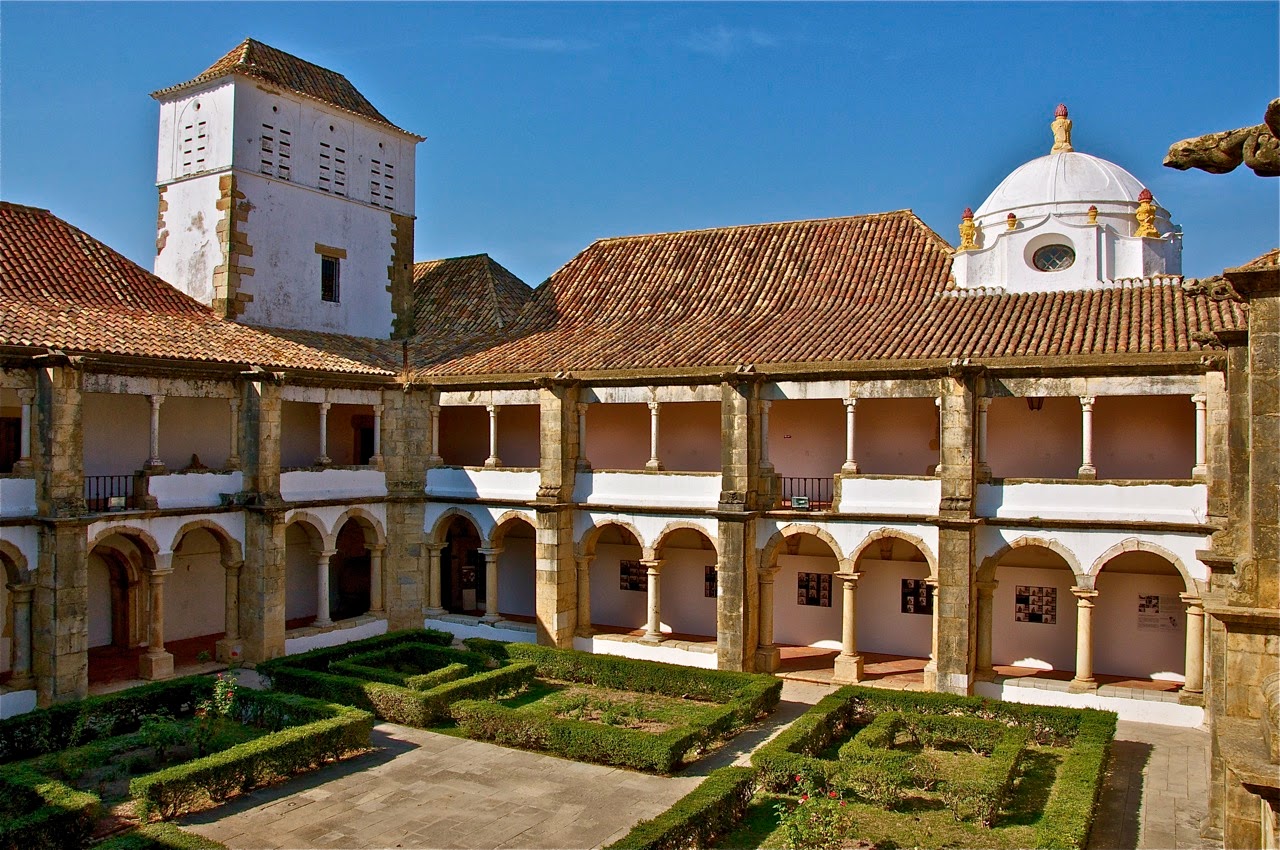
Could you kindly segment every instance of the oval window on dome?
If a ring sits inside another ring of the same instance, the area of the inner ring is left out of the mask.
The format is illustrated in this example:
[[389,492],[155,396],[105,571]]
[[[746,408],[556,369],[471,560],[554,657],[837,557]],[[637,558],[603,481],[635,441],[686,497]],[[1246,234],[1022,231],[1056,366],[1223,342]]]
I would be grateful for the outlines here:
[[1035,268],[1041,271],[1049,272],[1065,270],[1073,264],[1075,257],[1075,252],[1070,246],[1062,244],[1052,244],[1040,248],[1033,253],[1032,261]]

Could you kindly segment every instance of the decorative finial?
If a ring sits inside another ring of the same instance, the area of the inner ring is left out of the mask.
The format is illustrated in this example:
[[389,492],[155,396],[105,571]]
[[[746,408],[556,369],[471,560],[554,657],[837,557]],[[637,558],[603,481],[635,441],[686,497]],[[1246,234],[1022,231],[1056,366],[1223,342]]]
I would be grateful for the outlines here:
[[1155,226],[1155,211],[1153,194],[1145,187],[1138,196],[1139,205],[1135,215],[1138,223],[1138,228],[1135,236],[1149,238],[1158,238],[1159,234]]
[[1011,231],[1016,229],[1018,220],[1016,214],[1010,212],[1007,216],[1007,228]]
[[1088,209],[1088,223],[1091,225],[1098,225],[1098,209],[1095,205],[1091,205]]
[[962,219],[959,225],[959,229],[961,240],[958,251],[976,250],[976,241],[977,227],[973,220],[973,210],[967,206],[962,213]]
[[1074,151],[1071,141],[1072,122],[1068,116],[1068,111],[1065,104],[1059,104],[1055,111],[1055,120],[1050,124],[1054,137],[1054,143],[1051,149],[1051,154]]

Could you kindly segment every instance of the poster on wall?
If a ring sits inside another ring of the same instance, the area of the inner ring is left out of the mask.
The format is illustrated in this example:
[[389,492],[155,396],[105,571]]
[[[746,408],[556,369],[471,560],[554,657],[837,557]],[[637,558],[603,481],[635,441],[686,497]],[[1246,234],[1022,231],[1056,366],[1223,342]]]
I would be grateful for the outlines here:
[[709,598],[715,598],[717,595],[717,569],[715,565],[704,565],[704,597]]
[[901,579],[901,613],[908,614],[914,614],[933,615],[933,590],[924,579]]
[[1056,624],[1057,587],[1017,585],[1015,592],[1015,622],[1050,624]]
[[1181,612],[1180,600],[1174,596],[1154,594],[1138,594],[1138,630],[1172,632],[1178,629],[1178,616]]
[[620,589],[624,591],[632,591],[647,592],[647,569],[638,561],[621,560],[620,565]]
[[798,572],[798,591],[797,604],[806,606],[831,607],[832,574]]

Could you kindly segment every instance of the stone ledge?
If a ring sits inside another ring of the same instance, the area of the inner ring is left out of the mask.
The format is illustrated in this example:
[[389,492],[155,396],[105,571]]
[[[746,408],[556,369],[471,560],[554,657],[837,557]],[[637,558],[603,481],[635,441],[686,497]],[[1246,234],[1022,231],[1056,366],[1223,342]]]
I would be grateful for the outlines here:
[[591,637],[596,640],[613,641],[631,643],[639,643],[649,646],[656,646],[706,654],[717,654],[717,644],[713,641],[705,642],[669,639],[665,639],[655,644],[644,640],[642,635],[607,633],[595,633]]
[[337,621],[325,626],[308,626],[289,630],[285,632],[286,638],[301,638],[340,631],[387,620],[385,613],[380,615],[365,614]]

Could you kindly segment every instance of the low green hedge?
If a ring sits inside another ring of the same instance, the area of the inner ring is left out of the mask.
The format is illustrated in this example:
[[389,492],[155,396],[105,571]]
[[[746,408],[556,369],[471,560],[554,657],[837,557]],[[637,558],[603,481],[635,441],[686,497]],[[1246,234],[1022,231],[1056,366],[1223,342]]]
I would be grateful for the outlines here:
[[788,790],[797,781],[811,781],[817,785],[826,786],[828,778],[840,769],[838,762],[816,757],[842,736],[857,720],[861,713],[860,706],[852,700],[857,689],[846,685],[823,698],[768,743],[752,755],[752,763],[760,772],[761,783],[767,790],[778,791]]
[[[387,648],[362,653],[329,663],[329,672],[406,687],[415,690],[424,691],[484,670],[493,664],[489,656],[474,652],[457,650],[424,643],[401,643]],[[398,672],[388,668],[394,665],[412,666],[420,671],[415,674]]]
[[1091,711],[1081,719],[1073,746],[1059,766],[1058,775],[1037,828],[1039,847],[1060,850],[1078,850],[1085,847],[1096,812],[1110,745],[1115,733],[1117,715],[1107,712]]
[[96,845],[94,850],[227,850],[226,845],[193,833],[183,831],[170,823],[153,823],[140,826],[130,831],[113,837]]
[[604,850],[683,850],[690,847],[705,847],[733,830],[745,815],[755,793],[757,776],[755,769],[744,767],[725,767],[712,772],[692,791],[654,819],[641,821],[625,836],[608,846]]
[[297,654],[273,659],[259,663],[256,668],[259,675],[271,679],[275,670],[282,668],[298,668],[316,671],[328,671],[332,662],[348,659],[355,655],[389,648],[406,643],[429,644],[444,647],[450,646],[453,641],[453,634],[433,629],[415,629],[396,631],[335,646],[320,648]]
[[86,844],[97,815],[99,800],[95,795],[77,791],[64,783],[43,775],[25,766],[13,765],[0,769],[0,797],[4,798],[7,807],[22,813],[0,820],[0,850],[77,850]]

